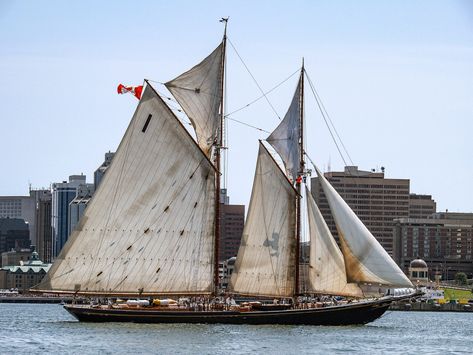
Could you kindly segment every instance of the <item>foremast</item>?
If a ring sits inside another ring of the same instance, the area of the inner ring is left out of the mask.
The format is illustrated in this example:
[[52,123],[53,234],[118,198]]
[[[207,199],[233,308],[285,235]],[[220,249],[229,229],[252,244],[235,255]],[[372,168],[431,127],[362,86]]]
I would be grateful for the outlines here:
[[220,78],[221,85],[220,90],[220,108],[219,127],[215,147],[215,158],[214,163],[216,170],[216,175],[215,179],[216,183],[215,204],[215,230],[214,253],[214,295],[217,296],[219,287],[219,248],[221,231],[220,230],[220,204],[221,176],[221,149],[223,149],[223,139],[225,107],[224,105],[225,71],[226,47],[227,35],[226,37],[228,18],[222,18],[220,21],[224,23],[224,33],[222,43]]

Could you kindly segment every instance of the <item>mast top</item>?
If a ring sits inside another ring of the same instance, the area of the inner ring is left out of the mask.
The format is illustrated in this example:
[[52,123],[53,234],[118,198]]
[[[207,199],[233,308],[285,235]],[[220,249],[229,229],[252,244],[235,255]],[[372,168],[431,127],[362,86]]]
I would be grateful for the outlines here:
[[225,17],[222,17],[219,21],[219,22],[224,23],[224,39],[226,39],[227,26],[229,18],[229,16]]

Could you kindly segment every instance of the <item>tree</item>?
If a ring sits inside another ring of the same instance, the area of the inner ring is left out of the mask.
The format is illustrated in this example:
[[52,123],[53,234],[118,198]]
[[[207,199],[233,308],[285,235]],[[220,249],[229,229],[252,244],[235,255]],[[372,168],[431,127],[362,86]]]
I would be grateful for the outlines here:
[[459,272],[455,274],[455,279],[459,285],[466,285],[467,283],[467,277],[465,273],[463,272]]

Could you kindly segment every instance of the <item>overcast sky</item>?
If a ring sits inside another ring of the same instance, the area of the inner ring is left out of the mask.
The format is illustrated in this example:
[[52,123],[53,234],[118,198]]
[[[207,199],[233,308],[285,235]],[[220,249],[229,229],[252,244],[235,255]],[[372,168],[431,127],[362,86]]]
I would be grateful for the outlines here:
[[[411,179],[411,192],[433,195],[439,210],[473,212],[473,2],[469,1],[184,1],[71,1],[34,0],[28,1],[1,0],[0,5],[0,195],[27,195],[29,182],[34,187],[48,187],[50,183],[66,180],[69,175],[83,173],[92,181],[94,170],[102,163],[105,151],[116,150],[138,102],[132,95],[116,95],[117,83],[140,84],[144,77],[164,83],[185,71],[209,54],[221,41],[223,27],[218,18],[230,15],[227,73],[227,113],[260,97],[260,92],[235,52],[234,46],[264,91],[272,88],[298,69],[304,56],[308,74],[314,83],[355,165],[364,170],[386,167],[386,177]],[[228,187],[232,203],[248,204],[259,139],[266,139],[266,134],[229,120],[229,164]],[[306,126],[309,153],[323,170],[340,171],[344,165],[317,109],[311,92],[306,90]],[[230,117],[269,131],[275,128],[279,119],[264,99]],[[296,75],[268,96],[280,117],[284,115],[296,85]]]

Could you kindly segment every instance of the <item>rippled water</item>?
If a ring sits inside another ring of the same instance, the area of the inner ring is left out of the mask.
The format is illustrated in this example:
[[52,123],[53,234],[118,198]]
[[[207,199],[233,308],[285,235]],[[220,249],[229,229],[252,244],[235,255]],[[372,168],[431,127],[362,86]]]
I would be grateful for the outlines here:
[[344,353],[349,352],[364,353],[417,354],[473,353],[473,313],[392,312],[373,323],[363,326],[338,327],[293,326],[207,325],[191,325],[181,324],[169,325],[117,323],[94,324],[78,322],[58,305],[10,304],[0,304],[0,354],[36,353],[131,354],[149,353],[168,354],[245,354],[249,353],[268,354]]

